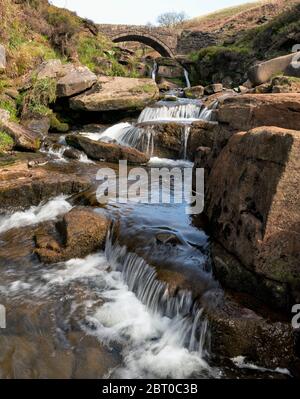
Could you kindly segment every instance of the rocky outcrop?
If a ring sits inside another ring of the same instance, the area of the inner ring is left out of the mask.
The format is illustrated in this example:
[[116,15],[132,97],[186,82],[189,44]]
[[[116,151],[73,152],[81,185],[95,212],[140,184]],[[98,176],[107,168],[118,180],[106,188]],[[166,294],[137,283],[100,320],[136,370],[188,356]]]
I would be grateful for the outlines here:
[[88,67],[84,66],[76,66],[72,64],[68,64],[63,67],[61,73],[63,76],[58,79],[57,84],[57,97],[69,97],[82,92],[92,87],[97,80],[96,75],[90,71]]
[[[233,135],[213,165],[207,185],[206,202],[206,213],[209,219],[213,237],[235,258],[240,262],[245,271],[244,278],[233,281],[230,287],[256,295],[273,306],[288,309],[292,303],[300,303],[299,259],[300,249],[299,245],[300,223],[299,171],[300,167],[299,161],[300,139],[299,132],[272,127],[261,127],[245,133],[238,133]],[[217,274],[226,282],[230,280],[226,271],[226,262],[216,261],[215,265]],[[263,280],[261,287],[269,285],[269,289],[258,290],[258,285],[250,280],[247,276],[249,272],[254,273],[258,280]]]
[[189,88],[185,88],[184,91],[185,96],[188,98],[194,99],[201,98],[204,94],[204,87],[200,85],[198,86],[194,86]]
[[[43,263],[55,263],[75,258],[82,258],[95,251],[104,247],[106,237],[110,223],[105,216],[86,209],[75,208],[64,216],[62,221],[58,222],[55,226],[56,233],[50,230],[53,229],[53,225],[47,228],[43,225],[35,236],[37,249],[35,251]],[[60,240],[56,239],[59,234]]]
[[0,71],[6,69],[6,53],[5,48],[4,46],[0,44]]
[[295,359],[294,337],[292,329],[289,323],[277,321],[271,321],[263,317],[252,310],[240,304],[229,295],[224,293],[220,290],[212,290],[205,294],[202,300],[204,307],[204,313],[208,320],[210,328],[211,343],[211,348],[212,352],[231,359],[240,356],[244,356],[249,363],[253,362],[260,366],[272,369],[279,367],[284,368],[289,367],[294,363]]
[[84,151],[89,158],[100,161],[101,160],[108,162],[113,162],[117,163],[120,160],[127,160],[129,164],[141,164],[149,162],[149,157],[145,154],[131,147],[127,147],[112,143],[107,143],[99,141],[94,141],[80,135],[67,135],[66,140],[67,144],[79,150]]
[[96,112],[115,111],[115,110],[134,111],[142,109],[156,100],[159,96],[158,88],[155,82],[149,79],[138,79],[118,77],[110,77],[104,76],[99,78],[97,84],[90,90],[80,95],[70,99],[70,105],[72,109],[76,110]]
[[22,124],[29,130],[34,132],[35,133],[40,136],[46,136],[49,130],[50,126],[50,118],[47,116],[42,117],[42,116],[39,118],[32,118],[24,119],[22,120]]
[[210,95],[222,92],[223,90],[223,85],[220,83],[217,83],[209,85],[204,88],[205,94]]
[[88,67],[79,65],[70,64],[62,64],[60,60],[54,60],[44,61],[36,70],[35,73],[37,79],[51,78],[56,80],[57,84],[57,97],[69,97],[82,92],[92,87],[97,80],[96,75],[90,71]]
[[[6,209],[19,208],[26,208],[33,205],[37,206],[43,201],[61,194],[70,195],[90,188],[90,183],[87,179],[76,174],[76,172],[61,172],[54,170],[49,171],[46,167],[39,166],[32,168],[28,168],[27,161],[14,164],[1,169],[0,180],[0,212]],[[47,161],[43,158],[40,162],[44,163]]]
[[215,122],[204,121],[200,120],[192,123],[187,144],[187,152],[192,160],[193,160],[198,147],[207,147],[212,148],[217,137],[219,133],[219,128],[217,123]]
[[248,76],[253,85],[259,85],[268,82],[274,75],[282,73],[286,73],[291,76],[300,77],[300,72],[299,68],[294,68],[292,63],[294,59],[298,60],[299,56],[298,58],[295,53],[275,58],[258,64],[250,68],[249,73],[248,71]]
[[297,94],[246,94],[238,96],[228,97],[224,99],[219,99],[220,103],[217,115],[217,119],[220,123],[228,125],[236,131],[243,131],[262,126],[276,126],[284,128],[300,130],[300,96]]
[[40,136],[35,133],[16,123],[8,121],[4,119],[0,120],[0,128],[10,136],[11,136],[14,141],[14,148],[19,150],[32,151],[37,151],[41,145]]

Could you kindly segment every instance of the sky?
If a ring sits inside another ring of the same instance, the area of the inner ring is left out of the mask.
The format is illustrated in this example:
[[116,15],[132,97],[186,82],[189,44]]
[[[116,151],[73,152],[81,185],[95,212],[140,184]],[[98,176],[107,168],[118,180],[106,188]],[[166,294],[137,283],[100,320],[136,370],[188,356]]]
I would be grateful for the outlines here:
[[149,23],[147,22],[155,23],[158,16],[164,12],[175,11],[179,12],[183,11],[191,18],[209,13],[216,10],[232,6],[249,2],[251,0],[215,0],[213,1],[201,0],[114,0],[98,1],[100,0],[49,0],[52,4],[60,7],[64,7],[77,12],[78,15],[92,20],[97,23],[128,24],[134,24],[141,25]]

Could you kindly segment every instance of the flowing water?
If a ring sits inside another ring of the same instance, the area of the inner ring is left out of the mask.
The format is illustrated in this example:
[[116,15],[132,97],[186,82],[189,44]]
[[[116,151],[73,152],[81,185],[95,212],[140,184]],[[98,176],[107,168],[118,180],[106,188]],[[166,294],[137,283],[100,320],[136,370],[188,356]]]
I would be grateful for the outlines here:
[[187,70],[185,68],[184,71],[184,75],[186,83],[186,87],[189,88],[191,88],[191,82],[190,84],[189,74]]
[[[185,212],[185,203],[156,204],[134,203],[121,204],[111,201],[104,207],[94,208],[95,212],[104,212],[114,221],[107,237],[105,252],[100,251],[83,259],[74,259],[50,266],[42,264],[34,253],[34,236],[41,223],[45,226],[58,220],[74,206],[74,199],[60,196],[47,202],[23,211],[9,212],[0,216],[0,263],[1,267],[0,302],[7,308],[7,328],[0,333],[0,378],[223,378],[227,372],[212,361],[209,326],[198,301],[193,296],[194,291],[203,293],[218,285],[213,277],[209,260],[209,241],[205,233],[193,225],[191,219]],[[183,125],[182,141],[183,145],[182,159],[175,160],[152,157],[148,166],[191,167],[186,151],[191,121],[203,117],[203,108],[199,101],[168,106],[164,104],[143,110],[136,126],[126,123],[118,124],[100,133],[81,133],[95,140],[115,141],[136,147],[142,139],[145,143],[145,151],[150,153],[153,139],[147,130],[138,128],[139,123],[167,120],[175,120]],[[48,152],[50,168],[71,173],[80,171],[83,176],[89,176],[94,183],[97,169],[104,164],[73,161],[66,162],[60,149],[58,153]],[[231,368],[245,367],[244,363],[232,363]],[[172,240],[164,242],[164,236]],[[172,184],[173,196],[176,188]],[[61,137],[60,144],[66,144]]]

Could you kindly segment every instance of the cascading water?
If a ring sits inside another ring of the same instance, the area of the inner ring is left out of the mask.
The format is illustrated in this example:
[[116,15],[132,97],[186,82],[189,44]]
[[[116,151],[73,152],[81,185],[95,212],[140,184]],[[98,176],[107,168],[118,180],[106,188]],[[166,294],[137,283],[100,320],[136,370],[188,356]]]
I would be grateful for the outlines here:
[[153,67],[151,72],[151,76],[152,80],[156,81],[156,78],[158,69],[158,65],[156,61],[154,59]]
[[177,104],[172,105],[163,103],[159,106],[155,107],[148,107],[143,110],[138,119],[138,123],[141,123],[155,121],[183,121],[188,120],[190,121],[200,119],[201,112],[202,108],[202,103],[197,101],[193,102],[185,102]]
[[189,74],[187,70],[185,68],[184,71],[184,75],[186,82],[186,86],[187,88],[191,88],[191,82],[190,84]]
[[183,128],[183,140],[182,138],[183,146],[183,159],[186,160],[187,158],[187,149],[189,136],[190,134],[191,126],[187,125],[186,124]]
[[143,110],[138,119],[137,124],[133,125],[126,122],[117,124],[100,133],[80,133],[85,136],[96,141],[100,140],[106,142],[116,142],[122,145],[133,147],[152,156],[154,152],[155,141],[154,139],[156,132],[154,125],[162,123],[173,122],[181,125],[182,133],[182,150],[181,154],[183,159],[187,159],[187,147],[191,123],[200,119],[209,120],[211,119],[212,110],[208,110],[199,100],[179,100],[173,104],[161,102],[154,107],[148,107]]

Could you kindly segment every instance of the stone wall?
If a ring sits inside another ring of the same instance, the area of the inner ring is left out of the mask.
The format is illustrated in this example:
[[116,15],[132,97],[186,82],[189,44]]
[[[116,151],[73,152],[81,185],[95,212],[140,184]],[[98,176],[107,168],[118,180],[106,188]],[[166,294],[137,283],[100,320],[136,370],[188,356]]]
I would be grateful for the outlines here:
[[190,52],[197,51],[203,48],[217,44],[217,38],[213,34],[206,32],[197,31],[193,31],[183,30],[178,38],[176,53],[179,54],[189,54]]

